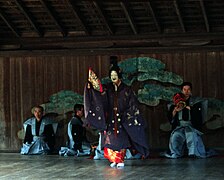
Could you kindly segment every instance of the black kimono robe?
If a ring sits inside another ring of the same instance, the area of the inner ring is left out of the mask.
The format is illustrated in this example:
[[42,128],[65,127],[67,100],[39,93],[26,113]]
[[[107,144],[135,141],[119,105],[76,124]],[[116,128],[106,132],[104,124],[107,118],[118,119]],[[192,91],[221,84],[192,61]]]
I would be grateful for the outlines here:
[[84,99],[85,113],[86,118],[91,125],[103,131],[103,146],[111,149],[115,151],[119,151],[122,149],[133,148],[146,157],[149,155],[149,148],[145,132],[145,123],[143,119],[140,115],[139,110],[137,106],[137,100],[131,88],[123,83],[119,85],[116,92],[114,86],[111,82],[104,87],[103,94],[97,91],[92,88],[89,89],[85,87],[84,95]]

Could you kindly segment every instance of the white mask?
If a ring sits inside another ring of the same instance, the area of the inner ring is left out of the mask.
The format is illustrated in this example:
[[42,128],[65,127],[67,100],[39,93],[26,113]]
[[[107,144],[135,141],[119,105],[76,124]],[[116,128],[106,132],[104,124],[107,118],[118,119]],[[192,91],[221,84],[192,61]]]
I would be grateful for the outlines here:
[[111,81],[114,83],[118,83],[119,79],[118,75],[116,71],[111,71],[111,75],[110,73],[111,77]]

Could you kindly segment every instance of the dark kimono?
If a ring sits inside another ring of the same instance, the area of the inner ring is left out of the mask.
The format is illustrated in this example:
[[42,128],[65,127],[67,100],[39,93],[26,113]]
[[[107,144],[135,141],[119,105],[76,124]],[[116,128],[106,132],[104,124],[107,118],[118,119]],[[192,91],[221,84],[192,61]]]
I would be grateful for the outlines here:
[[76,116],[74,116],[70,121],[68,124],[67,132],[68,134],[68,138],[67,147],[61,147],[60,152],[59,150],[59,155],[64,156],[72,156],[76,155],[79,156],[90,155],[90,147],[89,143],[86,142],[85,133],[85,127],[83,127],[83,122],[80,117]]
[[111,82],[104,87],[103,93],[101,93],[92,88],[89,89],[85,86],[84,96],[84,100],[85,112],[86,118],[90,125],[99,129],[103,132],[102,135],[102,147],[111,149],[114,151],[120,151],[124,149],[134,149],[145,157],[149,156],[149,149],[145,133],[145,123],[142,117],[140,116],[136,98],[131,88],[123,83],[119,85],[116,92],[114,86]]
[[43,117],[40,122],[36,122],[38,121],[33,117],[24,122],[23,127],[24,125],[25,136],[22,148],[20,153],[25,155],[26,154],[45,154],[52,153],[54,149],[55,141],[55,136],[58,124],[52,120],[48,119]]
[[194,156],[203,158],[206,157],[206,153],[204,145],[201,138],[202,132],[200,132],[202,125],[205,120],[207,111],[207,100],[202,100],[204,99],[194,97],[190,97],[186,102],[186,105],[191,107],[191,110],[185,108],[182,110],[176,113],[174,117],[173,118],[172,113],[175,107],[176,106],[172,105],[169,108],[168,117],[173,129],[172,133],[171,134],[169,145],[170,151],[171,153],[169,157],[172,158],[178,158],[183,156],[185,148],[189,149],[188,150],[188,155],[190,156]]
[[[83,126],[83,122],[80,117],[74,116],[71,121],[71,131],[72,139],[74,143],[72,147],[75,151],[80,150],[82,150],[82,143],[84,139],[85,135],[84,136],[85,128]],[[69,137],[69,142],[71,141]]]

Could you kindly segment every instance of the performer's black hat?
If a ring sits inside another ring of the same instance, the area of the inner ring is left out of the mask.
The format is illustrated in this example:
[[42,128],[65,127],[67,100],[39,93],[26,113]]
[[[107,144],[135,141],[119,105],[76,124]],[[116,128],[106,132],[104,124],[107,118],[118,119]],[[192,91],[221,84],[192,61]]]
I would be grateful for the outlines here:
[[118,78],[121,79],[122,77],[121,69],[119,68],[118,64],[117,60],[118,62],[118,57],[116,56],[110,56],[110,62],[111,66],[109,72],[109,76],[111,79],[111,73],[112,71],[116,71],[118,75]]

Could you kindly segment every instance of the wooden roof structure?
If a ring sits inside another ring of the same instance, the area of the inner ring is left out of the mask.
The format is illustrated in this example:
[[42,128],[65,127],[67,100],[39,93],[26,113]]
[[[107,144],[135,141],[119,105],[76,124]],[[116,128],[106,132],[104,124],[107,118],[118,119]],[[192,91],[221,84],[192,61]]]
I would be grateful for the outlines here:
[[139,49],[149,51],[171,50],[173,49],[178,50],[191,48],[195,49],[216,50],[223,50],[224,46],[224,0],[140,0],[136,1],[130,0],[106,0],[102,1],[98,0],[6,0],[0,0],[0,51],[18,51],[57,50],[90,51],[99,50],[103,51],[114,50],[120,50],[124,52],[127,48],[137,50]]

